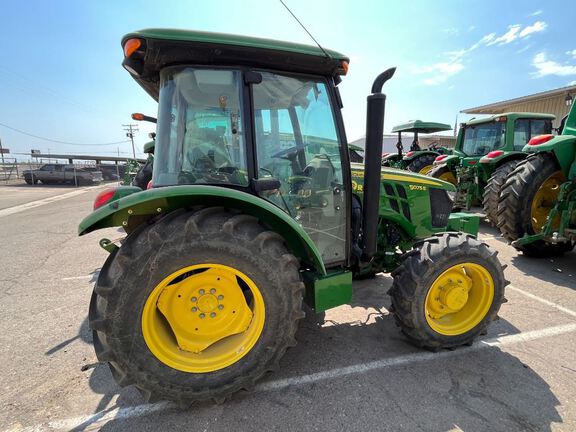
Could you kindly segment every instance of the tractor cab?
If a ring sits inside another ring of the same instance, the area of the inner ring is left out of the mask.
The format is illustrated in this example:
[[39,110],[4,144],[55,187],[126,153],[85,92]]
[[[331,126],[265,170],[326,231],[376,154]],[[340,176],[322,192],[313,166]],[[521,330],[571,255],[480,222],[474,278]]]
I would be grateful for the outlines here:
[[[419,134],[429,134],[453,129],[450,125],[436,122],[426,122],[419,120],[413,120],[406,123],[396,126],[392,129],[392,133],[398,133],[398,141],[396,145],[398,152],[386,155],[382,160],[384,166],[389,166],[409,170],[423,174],[426,174],[432,167],[434,160],[438,155],[450,153],[451,150],[436,143],[431,145],[423,151],[419,142]],[[403,153],[404,147],[402,140],[402,133],[413,133],[413,140],[407,153]]]
[[[322,66],[307,64],[301,57],[310,56],[293,53],[295,65],[285,58],[269,58],[256,50],[241,61],[237,60],[242,50],[231,45],[227,51],[222,53],[219,67],[206,65],[204,56],[188,59],[184,65],[164,66],[162,57],[158,63],[147,61],[145,69],[134,77],[145,87],[154,86],[153,93],[159,104],[154,166],[152,181],[153,188],[186,185],[208,185],[236,189],[259,197],[270,202],[301,223],[319,249],[325,265],[346,260],[346,221],[350,199],[349,162],[335,82],[345,70],[348,58],[334,52],[331,59],[321,58]],[[199,38],[199,33],[191,33],[180,42],[183,48]],[[156,53],[157,42],[147,35],[148,53]],[[125,66],[132,67],[133,56],[127,59]],[[129,40],[140,40],[137,35],[128,35]],[[233,59],[240,64],[226,66]]]

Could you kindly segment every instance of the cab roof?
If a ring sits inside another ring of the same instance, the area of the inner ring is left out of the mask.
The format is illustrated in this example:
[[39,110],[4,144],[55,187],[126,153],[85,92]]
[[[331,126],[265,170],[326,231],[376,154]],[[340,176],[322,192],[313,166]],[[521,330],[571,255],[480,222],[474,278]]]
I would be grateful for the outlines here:
[[343,54],[329,49],[323,50],[316,46],[238,35],[188,30],[166,29],[145,29],[126,34],[122,40],[122,47],[131,39],[140,39],[141,45],[132,56],[124,59],[124,65],[136,80],[154,99],[158,100],[159,71],[168,66],[183,65],[244,66],[256,68],[273,69],[288,72],[303,73],[327,76],[344,75],[346,71],[349,58]]
[[392,130],[392,132],[419,132],[425,134],[449,130],[453,129],[451,125],[441,123],[433,122],[427,122],[419,120],[412,120],[408,122],[400,125],[395,126]]
[[476,117],[464,123],[468,126],[492,122],[501,117],[506,117],[512,120],[520,118],[539,119],[545,119],[554,120],[556,117],[552,114],[542,113],[520,112],[505,112],[507,113],[498,114],[486,117],[476,119]]

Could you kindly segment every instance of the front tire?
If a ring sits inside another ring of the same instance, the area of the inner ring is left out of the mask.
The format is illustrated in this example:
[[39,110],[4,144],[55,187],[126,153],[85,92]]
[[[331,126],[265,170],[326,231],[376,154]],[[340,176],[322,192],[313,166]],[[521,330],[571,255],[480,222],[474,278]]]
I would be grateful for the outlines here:
[[128,237],[120,249],[110,255],[99,276],[92,298],[89,316],[98,360],[108,363],[115,379],[122,387],[134,383],[149,400],[168,399],[186,406],[195,401],[212,400],[219,402],[242,389],[250,389],[267,371],[275,369],[287,348],[294,345],[298,320],[303,319],[302,304],[303,284],[300,279],[299,262],[287,249],[282,238],[261,225],[256,218],[212,207],[192,212],[176,211],[153,224],[139,228]]
[[507,162],[498,167],[488,181],[483,196],[483,208],[487,218],[493,226],[497,226],[498,202],[503,184],[504,184],[509,174],[515,169],[519,162],[518,160]]
[[487,245],[466,234],[460,233],[441,233],[423,241],[407,254],[398,268],[392,273],[394,281],[389,293],[392,298],[392,309],[397,324],[410,341],[417,346],[434,350],[471,344],[476,337],[485,333],[489,323],[495,319],[502,303],[504,303],[504,288],[507,283],[504,277],[503,269],[496,257],[496,252],[490,250]]
[[436,155],[428,154],[415,157],[407,166],[407,169],[411,171],[425,175],[433,169],[433,165],[435,158],[436,160]]
[[[556,202],[560,184],[565,181],[565,177],[559,168],[555,159],[551,154],[540,153],[531,156],[517,165],[516,169],[512,172],[501,189],[501,194],[498,204],[497,225],[505,239],[512,242],[526,235],[532,235],[541,232],[550,211]],[[572,250],[574,246],[572,242],[558,243],[551,243],[540,240],[526,245],[516,246],[517,250],[530,257],[549,257],[561,255]]]

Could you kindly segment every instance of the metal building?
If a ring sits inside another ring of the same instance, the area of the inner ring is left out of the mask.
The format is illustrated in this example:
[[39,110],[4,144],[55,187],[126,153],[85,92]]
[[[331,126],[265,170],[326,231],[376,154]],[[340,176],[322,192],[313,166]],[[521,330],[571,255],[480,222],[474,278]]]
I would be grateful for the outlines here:
[[467,114],[497,114],[507,112],[526,112],[549,113],[555,115],[556,119],[553,124],[554,127],[558,127],[563,116],[567,114],[573,101],[576,96],[576,85],[569,86],[525,96],[463,110],[461,112]]

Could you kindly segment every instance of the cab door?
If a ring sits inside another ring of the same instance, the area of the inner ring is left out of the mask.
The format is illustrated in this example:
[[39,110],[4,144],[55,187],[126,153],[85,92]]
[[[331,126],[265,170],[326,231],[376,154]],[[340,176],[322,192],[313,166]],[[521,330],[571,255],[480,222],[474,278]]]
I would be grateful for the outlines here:
[[260,196],[281,208],[302,225],[316,245],[327,268],[345,262],[347,256],[347,218],[350,192],[344,183],[342,154],[343,146],[339,136],[328,86],[323,80],[304,77],[282,75],[270,72],[261,72],[262,82],[252,85],[258,178],[272,177],[280,181],[279,189],[260,192]]

